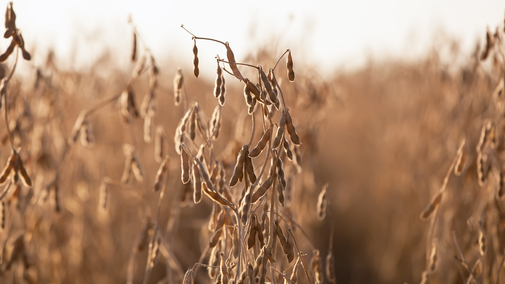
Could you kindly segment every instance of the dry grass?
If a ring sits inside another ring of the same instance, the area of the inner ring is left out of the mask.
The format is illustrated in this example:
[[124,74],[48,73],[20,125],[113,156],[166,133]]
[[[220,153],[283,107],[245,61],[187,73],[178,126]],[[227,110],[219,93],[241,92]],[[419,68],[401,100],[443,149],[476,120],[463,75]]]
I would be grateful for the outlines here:
[[[458,54],[453,44],[438,44],[427,57],[416,62],[372,62],[356,72],[337,74],[327,82],[307,66],[297,65],[296,49],[277,55],[266,48],[246,57],[233,54],[232,43],[211,39],[223,48],[216,60],[216,78],[213,83],[199,79],[198,43],[208,39],[188,34],[188,41],[193,39],[193,73],[189,61],[180,68],[160,66],[132,22],[133,40],[130,71],[114,71],[114,62],[99,62],[88,73],[59,70],[51,53],[45,66],[37,68],[32,80],[14,75],[19,54],[29,61],[30,57],[14,23],[7,21],[6,28],[14,43],[0,59],[5,59],[1,91],[5,127],[0,132],[1,141],[0,162],[6,166],[1,174],[0,278],[2,283],[309,283],[387,283],[428,281],[435,283],[504,283],[503,204],[505,176],[502,163],[505,95],[504,84],[503,27],[488,33],[485,48],[470,56]],[[466,56],[465,64],[455,65],[453,58]],[[101,76],[105,64],[111,71]]]

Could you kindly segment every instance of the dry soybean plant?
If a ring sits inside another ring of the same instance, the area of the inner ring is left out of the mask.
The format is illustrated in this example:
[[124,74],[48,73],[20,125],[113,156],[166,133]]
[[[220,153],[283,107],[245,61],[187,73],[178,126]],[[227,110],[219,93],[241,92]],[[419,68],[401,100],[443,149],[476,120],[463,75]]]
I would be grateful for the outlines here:
[[[200,266],[207,268],[209,276],[217,283],[262,283],[271,282],[298,283],[300,271],[304,271],[307,283],[322,283],[324,266],[319,257],[319,250],[314,250],[310,267],[299,246],[295,232],[303,231],[294,218],[286,199],[291,199],[286,180],[285,163],[292,163],[293,168],[301,170],[299,150],[301,143],[275,71],[282,58],[287,55],[286,66],[288,80],[293,82],[295,78],[293,59],[289,49],[281,55],[274,66],[265,73],[263,66],[237,62],[229,43],[210,38],[196,36],[183,27],[193,37],[193,69],[195,77],[199,77],[199,63],[197,42],[203,40],[213,41],[226,47],[226,60],[216,56],[216,79],[213,93],[218,103],[210,121],[206,122],[197,102],[188,109],[180,122],[175,135],[175,149],[181,158],[181,179],[183,183],[193,183],[193,202],[200,203],[203,194],[213,202],[208,229],[212,233],[208,245],[199,261],[185,273],[183,283],[192,283]],[[244,108],[251,120],[250,136],[247,142],[239,148],[230,178],[226,180],[226,163],[216,158],[214,147],[218,140],[226,97],[225,73],[243,84]],[[175,104],[180,104],[184,76],[179,68],[174,81]],[[330,248],[326,269],[329,282],[335,282],[332,253]],[[322,220],[326,212],[325,186],[317,208],[318,218]],[[254,77],[250,80],[240,68],[251,68]],[[262,134],[255,146],[253,142],[257,128]],[[202,263],[208,250],[210,253],[209,263]],[[289,175],[295,175],[297,171],[290,171]],[[280,112],[277,124],[275,117]]]
[[[422,275],[421,283],[501,283],[505,280],[503,268],[505,256],[505,205],[504,201],[505,167],[503,162],[504,146],[503,133],[505,122],[503,118],[505,113],[505,47],[503,40],[505,33],[504,26],[499,26],[494,33],[488,29],[486,36],[486,45],[480,55],[480,68],[484,68],[485,61],[489,58],[493,58],[493,69],[500,75],[488,106],[489,110],[476,119],[481,121],[480,138],[474,131],[464,130],[469,136],[462,140],[446,173],[439,191],[435,193],[425,209],[420,216],[421,220],[430,220],[426,245],[426,268]],[[449,186],[454,175],[454,186]]]

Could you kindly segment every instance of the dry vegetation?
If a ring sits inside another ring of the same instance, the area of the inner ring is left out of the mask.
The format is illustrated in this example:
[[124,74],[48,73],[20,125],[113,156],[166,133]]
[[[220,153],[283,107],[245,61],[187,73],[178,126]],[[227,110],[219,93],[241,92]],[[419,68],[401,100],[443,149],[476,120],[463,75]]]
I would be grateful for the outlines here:
[[[282,283],[505,283],[504,261],[505,243],[505,181],[504,148],[505,80],[504,26],[487,33],[486,45],[467,56],[460,54],[455,43],[438,44],[426,58],[415,62],[372,62],[356,72],[337,74],[328,82],[306,66],[296,66],[296,51],[275,54],[266,48],[237,61],[229,43],[188,34],[188,40],[193,40],[193,69],[160,66],[132,22],[131,71],[113,69],[114,63],[104,59],[88,72],[60,71],[52,53],[31,77],[14,75],[19,59],[31,60],[15,21],[15,14],[10,4],[6,12],[5,37],[13,40],[0,59],[3,63],[0,90],[4,128],[0,133],[1,145],[0,202],[0,283]],[[216,57],[216,82],[199,79],[198,42],[209,39],[222,47],[223,55]],[[455,57],[467,57],[463,64],[455,64]]]

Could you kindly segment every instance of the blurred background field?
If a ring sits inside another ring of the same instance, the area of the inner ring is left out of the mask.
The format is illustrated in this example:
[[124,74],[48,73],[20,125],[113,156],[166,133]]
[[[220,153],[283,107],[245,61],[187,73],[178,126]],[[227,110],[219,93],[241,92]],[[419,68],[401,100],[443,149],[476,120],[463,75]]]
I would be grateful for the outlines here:
[[[421,26],[423,31],[417,41],[402,29],[392,45],[379,39],[380,48],[367,51],[367,45],[375,45],[373,38],[362,42],[364,49],[353,53],[357,43],[346,45],[347,50],[330,49],[344,42],[352,42],[356,33],[343,37],[336,32],[322,36],[318,32],[330,17],[326,10],[317,22],[317,13],[298,15],[304,6],[298,2],[283,12],[281,19],[262,26],[263,19],[250,16],[263,11],[264,7],[248,6],[249,28],[238,31],[234,24],[239,10],[211,10],[216,14],[196,16],[184,6],[169,7],[172,11],[183,8],[184,24],[194,33],[230,42],[238,61],[272,66],[285,49],[292,49],[297,78],[293,84],[283,77],[283,91],[301,139],[302,172],[296,175],[294,166],[286,167],[294,177],[290,182],[293,192],[290,211],[323,257],[327,254],[330,229],[334,228],[333,248],[337,283],[419,283],[426,264],[432,237],[438,239],[438,269],[432,274],[431,283],[465,283],[470,275],[454,255],[460,255],[450,232],[454,231],[469,266],[481,259],[485,273],[479,274],[475,283],[494,283],[503,253],[503,200],[493,194],[501,185],[499,177],[503,145],[503,92],[496,87],[504,80],[505,58],[500,51],[505,49],[500,38],[486,60],[481,58],[486,45],[486,25],[503,33],[503,5],[495,3],[464,3],[458,8],[471,18],[470,10],[478,6],[472,28],[467,29],[468,38],[452,27],[465,16],[452,13],[446,29]],[[129,61],[131,29],[123,14],[131,13],[135,24],[157,61],[159,71],[155,125],[163,125],[169,137],[170,177],[160,223],[174,229],[171,255],[179,264],[170,263],[165,258],[154,266],[149,283],[161,283],[170,269],[179,277],[176,267],[183,273],[197,261],[210,236],[206,228],[212,206],[208,199],[197,205],[180,201],[187,189],[180,181],[180,159],[175,151],[172,139],[186,106],[174,106],[173,79],[179,67],[183,69],[185,90],[189,104],[197,101],[207,120],[218,103],[213,95],[216,53],[224,55],[224,48],[206,42],[199,44],[201,75],[197,80],[192,74],[191,37],[178,26],[174,28],[145,19],[150,14],[141,9],[138,18],[128,2],[120,7],[121,12],[110,17],[109,25],[60,27],[83,32],[63,39],[57,34],[46,35],[55,45],[49,44],[28,19],[33,11],[27,1],[13,4],[33,61],[21,63],[10,86],[11,114],[17,124],[10,127],[17,137],[34,184],[33,189],[22,188],[19,193],[8,194],[7,230],[0,233],[2,243],[22,233],[31,264],[22,269],[2,270],[0,278],[11,284],[21,279],[29,283],[125,283],[130,254],[143,223],[146,208],[155,208],[158,196],[151,189],[159,164],[153,158],[154,144],[142,141],[142,119],[134,121],[134,142],[130,131],[121,124],[117,104],[108,105],[90,117],[96,142],[91,150],[76,143],[63,169],[59,172],[61,212],[53,212],[54,205],[37,199],[62,162],[67,141],[79,113],[124,90],[135,64]],[[227,76],[227,101],[222,111],[223,127],[215,149],[229,164],[227,169],[232,170],[237,148],[247,141],[249,122],[243,111],[242,83]],[[135,144],[144,170],[144,182],[109,187],[110,201],[107,218],[97,212],[100,182],[107,176],[119,184],[124,165],[123,143]],[[433,234],[429,234],[430,222],[421,222],[419,215],[439,188],[462,139],[466,139],[467,162],[460,176],[451,175]],[[493,149],[498,164],[483,187],[478,184],[476,147],[485,120],[493,121],[496,132],[496,144]],[[316,220],[317,195],[328,182],[329,213],[325,221]],[[489,247],[484,255],[479,255],[478,220],[485,220]],[[97,2],[84,3],[86,15],[105,14],[118,3],[107,2],[101,9]],[[139,252],[133,283],[142,283],[147,252]],[[134,83],[138,106],[148,91],[148,81],[145,76]],[[3,138],[0,162],[3,166],[9,155],[5,123],[0,133]],[[78,9],[73,5],[56,3],[52,13]],[[402,7],[389,2],[380,8],[394,7],[408,15],[415,7]],[[194,278],[197,283],[208,283],[207,273],[201,272]],[[345,9],[345,5],[322,2],[320,7]],[[310,254],[312,246],[303,237],[302,250]],[[262,36],[264,30],[271,26],[276,33]],[[364,23],[373,30],[374,20],[370,19]],[[458,4],[447,1],[441,10]],[[3,65],[7,71],[12,65],[11,58]],[[4,50],[9,42],[0,41],[0,50]],[[154,19],[164,16],[152,9]],[[4,265],[10,252],[2,252]],[[106,39],[112,33],[115,44]],[[285,65],[279,73],[285,78]],[[231,18],[227,24],[220,21]],[[339,54],[349,55],[345,60]]]

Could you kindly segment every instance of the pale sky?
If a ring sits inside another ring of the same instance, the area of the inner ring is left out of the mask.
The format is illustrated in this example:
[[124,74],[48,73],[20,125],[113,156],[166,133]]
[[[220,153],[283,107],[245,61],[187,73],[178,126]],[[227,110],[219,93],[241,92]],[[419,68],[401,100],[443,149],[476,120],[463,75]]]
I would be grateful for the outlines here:
[[[477,37],[483,40],[486,26],[502,25],[505,12],[505,0],[476,1],[438,0],[411,1],[407,0],[299,1],[162,1],[148,0],[142,1],[124,0],[49,0],[39,1],[19,0],[14,2],[14,8],[17,14],[17,25],[22,31],[29,50],[34,50],[34,64],[42,64],[48,48],[54,48],[68,66],[84,66],[91,64],[105,45],[113,47],[112,59],[120,66],[126,66],[131,43],[131,31],[126,19],[130,13],[137,27],[158,61],[174,60],[191,66],[192,48],[191,36],[179,28],[182,23],[198,36],[211,37],[229,42],[238,61],[261,44],[276,44],[279,55],[287,48],[291,49],[297,61],[317,66],[323,71],[330,71],[336,68],[361,66],[369,53],[376,59],[382,56],[397,57],[412,57],[420,54],[429,47],[436,31],[440,29],[461,40],[464,49],[468,51],[473,47]],[[213,62],[215,54],[225,54],[223,47],[216,44],[203,42],[199,44],[201,61]],[[5,49],[10,44],[8,40],[0,39],[0,50]],[[212,78],[215,66],[210,63],[203,66],[202,74],[208,64]],[[6,6],[8,1],[1,0],[0,9]],[[71,55],[77,46],[77,54]]]

